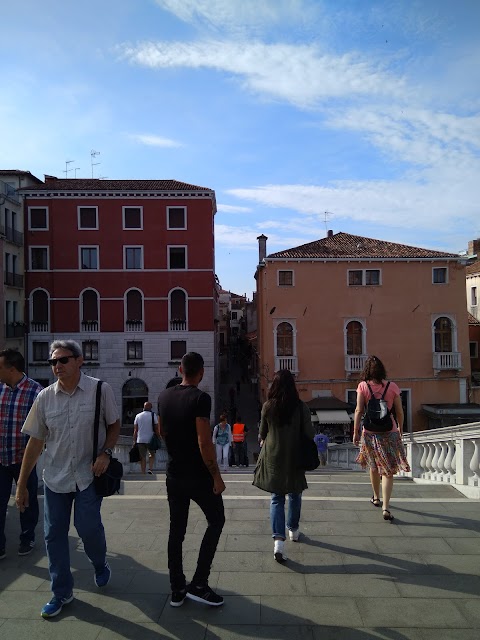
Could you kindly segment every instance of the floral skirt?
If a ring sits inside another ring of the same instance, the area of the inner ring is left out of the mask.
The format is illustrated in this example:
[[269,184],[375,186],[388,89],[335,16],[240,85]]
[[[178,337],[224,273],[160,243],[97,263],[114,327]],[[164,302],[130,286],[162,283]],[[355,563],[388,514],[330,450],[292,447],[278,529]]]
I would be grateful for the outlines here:
[[377,471],[380,475],[391,476],[396,474],[400,471],[408,472],[410,469],[400,435],[398,431],[393,431],[383,434],[366,433],[364,430],[360,443],[360,450],[356,460],[364,469],[368,468]]

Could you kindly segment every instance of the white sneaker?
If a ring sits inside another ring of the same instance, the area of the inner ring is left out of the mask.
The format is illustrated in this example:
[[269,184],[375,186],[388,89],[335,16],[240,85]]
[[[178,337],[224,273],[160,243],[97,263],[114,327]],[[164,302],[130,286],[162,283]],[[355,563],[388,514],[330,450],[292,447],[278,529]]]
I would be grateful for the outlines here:
[[297,542],[299,539],[300,533],[299,529],[293,531],[291,530],[288,531],[289,535],[289,540],[292,541]]
[[275,540],[274,543],[274,557],[277,562],[282,563],[287,559],[287,557],[284,550],[284,541],[282,540]]

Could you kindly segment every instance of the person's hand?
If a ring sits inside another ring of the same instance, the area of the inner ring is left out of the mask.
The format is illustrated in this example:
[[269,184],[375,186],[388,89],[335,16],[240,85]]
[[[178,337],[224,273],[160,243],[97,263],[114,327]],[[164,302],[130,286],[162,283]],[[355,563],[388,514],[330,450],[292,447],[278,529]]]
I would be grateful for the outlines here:
[[214,479],[214,483],[213,492],[215,495],[219,495],[225,491],[226,487],[224,482],[220,475],[219,477]]
[[109,465],[110,461],[110,456],[107,454],[102,452],[101,454],[97,456],[95,463],[92,465],[92,469],[95,476],[101,476],[107,469]]
[[27,487],[22,487],[17,485],[15,500],[16,505],[18,509],[22,514],[29,505],[29,493]]
[[358,433],[354,433],[353,440],[354,445],[359,446],[360,440],[360,434]]

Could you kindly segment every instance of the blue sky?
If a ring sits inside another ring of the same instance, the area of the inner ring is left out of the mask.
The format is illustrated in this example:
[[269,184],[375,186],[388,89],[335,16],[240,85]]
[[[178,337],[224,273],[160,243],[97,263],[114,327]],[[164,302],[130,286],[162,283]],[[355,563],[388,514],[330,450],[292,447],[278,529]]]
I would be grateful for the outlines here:
[[447,251],[465,251],[468,240],[480,235],[480,3],[475,0],[123,0],[83,0],[82,4],[55,0],[26,0],[2,6],[0,129],[0,168],[28,169],[40,177],[45,173],[64,177],[65,160],[74,160],[77,177],[91,177],[90,150],[100,150],[93,176],[113,179],[172,178],[213,188],[217,195],[216,238],[216,268],[222,287],[251,296],[258,254],[257,235],[268,235],[267,251],[273,252],[325,237],[325,211],[330,212],[327,228]]

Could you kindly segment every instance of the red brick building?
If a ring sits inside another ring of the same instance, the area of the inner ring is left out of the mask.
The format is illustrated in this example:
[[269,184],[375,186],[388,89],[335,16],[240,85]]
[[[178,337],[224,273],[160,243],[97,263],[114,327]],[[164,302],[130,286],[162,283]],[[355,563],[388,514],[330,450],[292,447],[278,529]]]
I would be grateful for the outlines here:
[[25,199],[26,301],[27,305],[28,333],[26,358],[31,376],[45,382],[52,382],[51,370],[46,364],[49,342],[54,339],[74,338],[83,346],[86,373],[102,378],[112,385],[123,412],[123,425],[131,424],[136,413],[148,398],[155,405],[159,393],[176,374],[180,357],[189,350],[201,352],[206,362],[206,374],[201,388],[215,395],[215,322],[216,294],[214,267],[214,217],[216,210],[214,190],[171,180],[126,180],[62,179],[46,176],[45,183],[22,189]]

